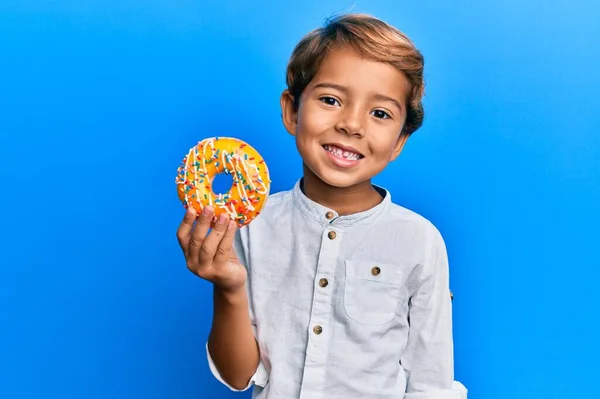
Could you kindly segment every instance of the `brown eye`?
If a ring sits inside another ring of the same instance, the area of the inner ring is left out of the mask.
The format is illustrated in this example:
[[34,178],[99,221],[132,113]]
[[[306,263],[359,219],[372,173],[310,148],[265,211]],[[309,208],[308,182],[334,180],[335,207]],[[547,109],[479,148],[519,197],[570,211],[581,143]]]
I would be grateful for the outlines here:
[[335,106],[340,103],[335,99],[335,98],[327,96],[323,96],[325,97],[321,97],[319,100],[326,104],[331,106]]
[[389,114],[384,111],[380,110],[374,110],[372,113],[372,115],[379,119],[386,119],[391,118]]

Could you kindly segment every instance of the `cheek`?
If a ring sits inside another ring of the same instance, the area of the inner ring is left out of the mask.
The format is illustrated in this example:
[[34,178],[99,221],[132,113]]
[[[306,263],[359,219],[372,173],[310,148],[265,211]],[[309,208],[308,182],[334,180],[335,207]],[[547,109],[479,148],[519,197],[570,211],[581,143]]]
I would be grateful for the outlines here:
[[320,107],[308,103],[301,111],[299,114],[298,123],[298,129],[299,133],[309,136],[317,136],[335,126],[335,111],[331,110],[324,110]]
[[376,155],[379,161],[389,161],[393,154],[396,147],[397,140],[399,135],[393,135],[387,132],[387,135],[382,134],[378,137],[388,136],[383,140],[373,140],[371,143],[371,147],[372,153]]

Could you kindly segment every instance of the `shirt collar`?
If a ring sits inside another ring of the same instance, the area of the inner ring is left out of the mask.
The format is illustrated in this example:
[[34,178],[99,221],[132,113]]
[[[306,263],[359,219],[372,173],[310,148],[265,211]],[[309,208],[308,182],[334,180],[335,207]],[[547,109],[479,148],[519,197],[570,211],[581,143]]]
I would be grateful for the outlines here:
[[383,199],[379,204],[372,208],[365,211],[343,216],[338,215],[336,211],[320,204],[310,199],[301,190],[302,178],[295,183],[292,193],[295,205],[300,209],[300,211],[308,217],[323,224],[331,224],[339,226],[352,226],[368,224],[372,222],[386,210],[391,202],[391,195],[388,190],[382,187],[375,185],[372,186],[382,195]]

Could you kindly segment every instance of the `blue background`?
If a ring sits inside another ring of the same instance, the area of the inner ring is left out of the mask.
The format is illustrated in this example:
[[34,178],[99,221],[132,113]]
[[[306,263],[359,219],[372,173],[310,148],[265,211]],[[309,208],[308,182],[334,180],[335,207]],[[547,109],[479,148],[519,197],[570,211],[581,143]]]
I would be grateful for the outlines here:
[[0,1],[0,247],[0,398],[236,398],[212,378],[205,362],[204,345],[211,321],[211,287],[187,271],[174,234],[183,214],[174,187],[175,170],[188,148],[205,136],[233,135],[252,143],[265,157],[272,171],[273,192],[290,188],[302,169],[293,141],[281,125],[278,101],[290,52],[299,39],[333,13],[347,11],[369,12],[405,30],[426,56],[426,124],[409,141],[401,158],[376,180],[390,189],[396,201],[434,221],[446,239],[451,263],[455,316],[456,377],[470,388],[470,398],[600,398],[597,382],[600,351],[596,326],[600,256],[597,245],[600,216],[600,117],[597,96],[600,91],[600,5],[593,1],[505,0],[501,2],[450,1],[308,1],[289,3],[249,1],[103,1]]

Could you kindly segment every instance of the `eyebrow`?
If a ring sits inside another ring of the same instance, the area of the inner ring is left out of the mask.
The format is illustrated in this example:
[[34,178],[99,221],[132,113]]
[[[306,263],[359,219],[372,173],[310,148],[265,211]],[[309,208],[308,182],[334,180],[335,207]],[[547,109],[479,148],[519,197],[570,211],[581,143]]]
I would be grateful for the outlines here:
[[[320,83],[314,86],[316,88],[330,88],[346,93],[349,91],[346,87],[336,84],[330,83]],[[403,108],[400,103],[400,102],[393,98],[385,95],[379,94],[374,94],[374,98],[381,101],[391,102],[398,107],[401,111]]]

